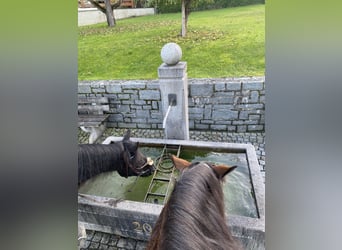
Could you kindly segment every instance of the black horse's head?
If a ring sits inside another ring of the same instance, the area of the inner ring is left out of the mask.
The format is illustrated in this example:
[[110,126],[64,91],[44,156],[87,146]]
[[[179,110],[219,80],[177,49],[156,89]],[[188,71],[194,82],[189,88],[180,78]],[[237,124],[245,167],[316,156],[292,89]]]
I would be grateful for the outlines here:
[[155,168],[152,160],[141,153],[138,147],[139,147],[139,142],[134,142],[130,140],[130,130],[128,130],[124,136],[122,142],[124,148],[123,155],[124,162],[126,166],[126,169],[122,170],[117,169],[120,175],[125,177],[132,176],[148,176],[152,174],[154,172]]

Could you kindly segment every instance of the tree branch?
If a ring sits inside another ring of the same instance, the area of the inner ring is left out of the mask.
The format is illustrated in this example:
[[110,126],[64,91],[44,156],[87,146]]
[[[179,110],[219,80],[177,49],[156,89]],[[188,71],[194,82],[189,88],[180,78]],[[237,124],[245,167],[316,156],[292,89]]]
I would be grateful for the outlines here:
[[102,12],[105,14],[106,14],[106,9],[100,5],[97,1],[91,0],[89,0],[92,4]]

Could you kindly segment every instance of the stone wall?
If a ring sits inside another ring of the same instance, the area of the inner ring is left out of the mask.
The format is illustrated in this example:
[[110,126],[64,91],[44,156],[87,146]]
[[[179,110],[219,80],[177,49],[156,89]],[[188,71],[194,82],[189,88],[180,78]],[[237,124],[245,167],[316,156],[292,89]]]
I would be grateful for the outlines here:
[[[99,23],[106,22],[106,15],[100,11],[96,8],[79,8],[78,11],[78,26],[81,26],[94,24]],[[132,17],[150,15],[154,15],[154,8],[129,8],[125,9],[115,9],[114,11],[114,15],[116,19],[117,20]]]
[[[265,81],[264,77],[251,77],[249,78],[229,78],[207,79],[189,79],[189,94],[188,98],[189,112],[189,126],[191,130],[210,130],[234,132],[263,132],[265,123]],[[109,119],[108,127],[127,128],[161,129],[163,119],[162,115],[161,98],[158,80],[107,80],[103,81],[85,81],[79,82],[78,89],[79,96],[108,96],[111,102],[110,107],[110,113],[112,114]]]

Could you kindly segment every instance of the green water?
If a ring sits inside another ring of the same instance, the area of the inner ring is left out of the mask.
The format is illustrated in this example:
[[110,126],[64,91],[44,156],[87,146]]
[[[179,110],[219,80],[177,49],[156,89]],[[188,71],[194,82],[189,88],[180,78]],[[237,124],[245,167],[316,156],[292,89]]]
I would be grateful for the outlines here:
[[[256,208],[253,196],[251,182],[250,182],[248,165],[245,153],[210,152],[198,149],[194,150],[185,149],[180,152],[180,157],[192,162],[201,161],[231,165],[239,165],[236,169],[226,177],[226,180],[223,185],[223,189],[224,193],[226,210],[228,214],[233,214],[256,218],[257,216]],[[101,174],[87,181],[79,187],[79,192],[82,193],[107,197],[136,201],[143,201],[152,178],[152,175],[148,177],[130,177],[128,178],[120,177],[117,172],[110,172]],[[157,159],[162,153],[162,147],[141,147],[140,149],[143,154],[153,159],[155,164],[157,164]],[[166,184],[162,182],[156,182],[152,188],[152,192],[157,193],[165,193],[167,188]],[[147,202],[157,202],[155,199]],[[175,171],[176,177],[179,171]]]
[[249,175],[249,170],[246,155],[245,153],[235,153],[213,152],[195,150],[185,150],[181,152],[180,157],[181,158],[194,162],[199,161],[203,161],[210,162],[218,164],[224,164],[232,166],[237,165],[238,167],[233,171],[226,176],[223,186],[224,198],[226,210],[228,214],[242,215],[244,216],[256,218],[257,217],[256,204],[255,206],[254,196],[252,192],[252,187]]

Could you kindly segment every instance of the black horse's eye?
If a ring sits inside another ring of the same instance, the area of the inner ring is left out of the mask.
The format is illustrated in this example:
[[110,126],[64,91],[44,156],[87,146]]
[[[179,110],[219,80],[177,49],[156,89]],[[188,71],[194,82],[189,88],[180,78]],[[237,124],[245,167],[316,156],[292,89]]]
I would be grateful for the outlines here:
[[130,155],[129,159],[132,160],[135,156],[135,154],[130,154]]

